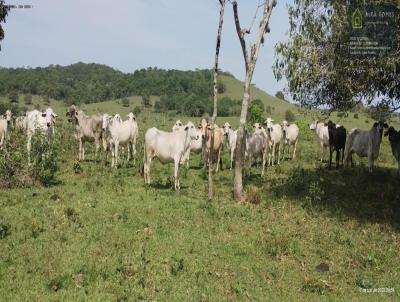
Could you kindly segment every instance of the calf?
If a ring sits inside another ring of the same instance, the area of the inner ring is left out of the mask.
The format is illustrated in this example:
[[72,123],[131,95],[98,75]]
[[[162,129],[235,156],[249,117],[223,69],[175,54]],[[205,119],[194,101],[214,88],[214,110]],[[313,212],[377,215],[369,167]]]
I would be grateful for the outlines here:
[[343,164],[344,154],[346,139],[346,130],[343,126],[337,125],[331,121],[329,121],[327,125],[328,125],[330,152],[329,167],[330,170],[332,163],[332,155],[335,150],[336,152],[336,168],[339,168],[340,153],[342,150],[341,163],[343,167]]
[[157,158],[162,164],[173,162],[174,164],[174,180],[175,178],[174,186],[175,190],[180,190],[179,175],[179,165],[182,158],[189,148],[192,140],[197,140],[199,136],[193,123],[189,121],[185,126],[183,131],[167,132],[162,131],[154,127],[147,130],[145,134],[144,151],[144,176],[145,184],[150,184],[150,172],[151,162],[153,158]]
[[278,152],[278,154],[277,165],[281,164],[280,163],[281,145],[283,137],[283,133],[281,125],[277,124],[274,124],[272,119],[271,118],[267,118],[267,119],[264,123],[267,127],[268,140],[269,144],[269,164],[273,166],[274,166],[276,153],[276,148]]
[[[299,130],[298,126],[294,123],[290,124],[285,120],[283,120],[281,127],[282,125],[284,143],[287,147],[288,157],[290,160],[290,149],[292,145],[293,147],[293,154],[291,158],[294,159],[296,158],[296,151],[298,140],[299,134]],[[285,149],[283,153],[283,155],[284,159],[285,157]]]
[[392,153],[398,163],[398,173],[400,176],[400,131],[396,131],[393,127],[389,127],[389,128],[385,133],[384,135],[387,136],[391,145]]
[[75,136],[79,143],[79,149],[78,160],[84,160],[85,155],[85,151],[84,146],[85,142],[95,142],[95,158],[97,158],[98,150],[99,150],[102,139],[103,132],[102,128],[103,116],[98,114],[90,116],[85,115],[83,111],[77,111],[75,106],[73,104],[65,115],[69,117],[69,121],[75,126]]
[[383,129],[388,127],[387,123],[379,122],[375,122],[372,128],[368,131],[362,130],[355,128],[351,130],[347,138],[345,149],[345,162],[347,166],[352,163],[352,153],[356,153],[359,157],[368,157],[368,163],[369,171],[372,172],[374,162],[377,158],[379,154],[380,146],[382,139]]
[[228,142],[228,148],[230,151],[230,169],[232,169],[234,160],[234,154],[236,146],[237,136],[237,130],[232,130],[231,125],[227,122],[226,122],[223,127],[223,131],[225,136],[227,136]]
[[328,126],[325,124],[316,120],[310,126],[310,130],[311,130],[315,131],[316,135],[316,137],[320,146],[321,160],[320,158],[321,162],[322,162],[325,156],[326,150],[329,146],[329,133]]

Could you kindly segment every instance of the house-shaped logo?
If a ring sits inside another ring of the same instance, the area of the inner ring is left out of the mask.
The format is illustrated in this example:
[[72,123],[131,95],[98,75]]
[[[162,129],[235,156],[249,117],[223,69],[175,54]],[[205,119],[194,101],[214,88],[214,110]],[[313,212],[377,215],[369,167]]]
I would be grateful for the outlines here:
[[352,15],[352,28],[355,29],[362,29],[363,26],[362,21],[362,15],[359,9],[357,8]]

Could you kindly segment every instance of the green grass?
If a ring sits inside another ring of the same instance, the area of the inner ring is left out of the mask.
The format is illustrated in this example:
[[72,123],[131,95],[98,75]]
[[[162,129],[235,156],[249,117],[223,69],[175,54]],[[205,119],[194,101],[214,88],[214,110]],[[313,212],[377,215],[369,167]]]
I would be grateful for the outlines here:
[[[206,172],[199,166],[200,156],[191,156],[191,169],[181,168],[181,192],[172,191],[172,165],[152,164],[152,187],[145,188],[139,172],[142,159],[142,141],[145,128],[156,125],[163,129],[170,129],[177,118],[185,121],[190,118],[144,112],[139,117],[140,136],[136,166],[123,160],[118,171],[93,160],[93,147],[86,146],[87,161],[79,163],[80,169],[76,169],[77,145],[70,137],[63,137],[63,150],[60,154],[59,184],[48,188],[41,187],[17,188],[3,191],[0,198],[0,298],[5,301],[128,301],[147,300],[178,301],[182,300],[207,301],[231,300],[236,301],[394,301],[400,299],[400,275],[399,236],[400,206],[399,179],[395,174],[395,165],[386,137],[383,142],[377,170],[372,174],[367,173],[366,160],[357,160],[357,169],[329,170],[317,160],[317,146],[311,133],[303,133],[297,161],[284,161],[280,166],[268,167],[265,178],[260,177],[260,170],[253,166],[251,175],[245,178],[245,188],[261,198],[260,204],[237,204],[232,199],[232,171],[224,170],[215,175],[215,201],[207,202]],[[87,109],[122,113],[124,109],[111,102],[88,105]],[[362,293],[359,288],[383,288],[394,288],[395,293]],[[62,113],[56,127],[68,127]],[[225,147],[223,158],[224,166],[228,167],[228,155]],[[316,267],[321,264],[330,268],[323,273]]]

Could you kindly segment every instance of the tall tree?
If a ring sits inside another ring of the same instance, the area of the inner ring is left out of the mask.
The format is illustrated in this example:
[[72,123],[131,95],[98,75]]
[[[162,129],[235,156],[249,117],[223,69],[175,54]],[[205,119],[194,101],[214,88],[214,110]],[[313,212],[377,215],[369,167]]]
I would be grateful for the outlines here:
[[[9,8],[5,3],[4,0],[0,0],[0,41],[4,39],[4,31],[2,26],[1,23],[6,22],[6,18],[8,14]],[[0,51],[1,49],[1,44],[0,46]]]
[[237,33],[243,53],[246,73],[244,87],[244,91],[238,133],[238,137],[236,145],[235,153],[234,185],[234,199],[241,202],[243,195],[243,185],[242,174],[245,150],[245,128],[250,96],[250,87],[259,52],[260,44],[264,42],[264,34],[269,31],[268,25],[273,9],[277,4],[277,0],[266,0],[262,5],[258,4],[258,7],[263,7],[262,17],[255,40],[250,46],[250,54],[248,51],[245,39],[245,35],[250,33],[250,29],[242,29],[240,23],[238,12],[238,5],[236,0],[232,2],[233,6],[234,18]]
[[[389,53],[380,56],[370,57],[354,56],[349,53],[350,46],[351,26],[349,20],[354,8],[347,1],[339,0],[295,0],[288,8],[290,24],[289,41],[276,44],[276,61],[274,67],[275,76],[279,80],[285,76],[288,83],[288,90],[295,101],[306,107],[321,107],[342,110],[349,110],[361,100],[368,104],[374,104],[377,100],[392,110],[400,109],[400,36],[399,32],[400,24],[400,17],[397,9],[395,16],[397,24],[392,30],[397,30],[397,36],[389,42],[398,47],[397,52]],[[399,0],[378,1],[371,0],[358,1],[360,6],[392,3],[394,12]]]
[[[208,171],[208,199],[212,201],[213,195],[213,180],[212,176],[213,166],[213,157],[214,151],[213,153],[214,139],[214,132],[215,121],[217,116],[218,94],[218,69],[219,55],[221,40],[222,29],[223,25],[223,21],[225,5],[225,0],[219,0],[220,6],[220,11],[218,28],[217,37],[216,48],[214,69],[213,80],[213,114],[211,120],[211,126],[210,149],[208,159],[209,164]],[[206,138],[204,143],[206,144],[208,138]]]

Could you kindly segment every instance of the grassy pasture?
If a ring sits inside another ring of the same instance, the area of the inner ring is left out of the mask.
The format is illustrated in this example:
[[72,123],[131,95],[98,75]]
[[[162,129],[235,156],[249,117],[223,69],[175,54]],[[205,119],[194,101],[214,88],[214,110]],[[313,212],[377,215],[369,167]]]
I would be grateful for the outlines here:
[[[139,172],[143,156],[143,135],[146,128],[156,125],[163,129],[170,129],[177,118],[186,121],[191,118],[164,114],[155,114],[144,111],[139,117],[140,137],[136,164],[121,161],[121,167],[116,170],[93,158],[93,147],[87,146],[87,160],[77,164],[77,143],[68,135],[64,135],[59,161],[58,186],[18,188],[3,191],[0,198],[0,298],[5,301],[126,301],[149,300],[174,301],[186,300],[203,301],[378,301],[400,300],[400,258],[399,254],[400,180],[395,174],[395,165],[387,139],[383,140],[377,168],[373,174],[367,173],[366,160],[356,160],[357,168],[330,171],[317,160],[317,146],[311,132],[303,128],[297,161],[283,161],[280,166],[268,167],[264,179],[260,175],[260,169],[252,167],[251,174],[245,177],[247,204],[235,204],[231,198],[232,172],[227,168],[215,175],[215,201],[207,202],[206,172],[199,164],[200,156],[191,156],[191,169],[181,168],[181,192],[172,191],[172,165],[163,166],[156,161],[152,165],[152,187],[145,188]],[[128,109],[108,102],[84,107],[89,112],[101,111],[125,113]],[[73,134],[64,116],[60,112],[57,127]],[[393,288],[395,293],[363,293],[362,289]],[[226,120],[236,126],[237,118],[218,119],[220,125]],[[224,168],[229,166],[226,147],[223,154]],[[341,124],[351,127],[358,123],[350,120]]]

